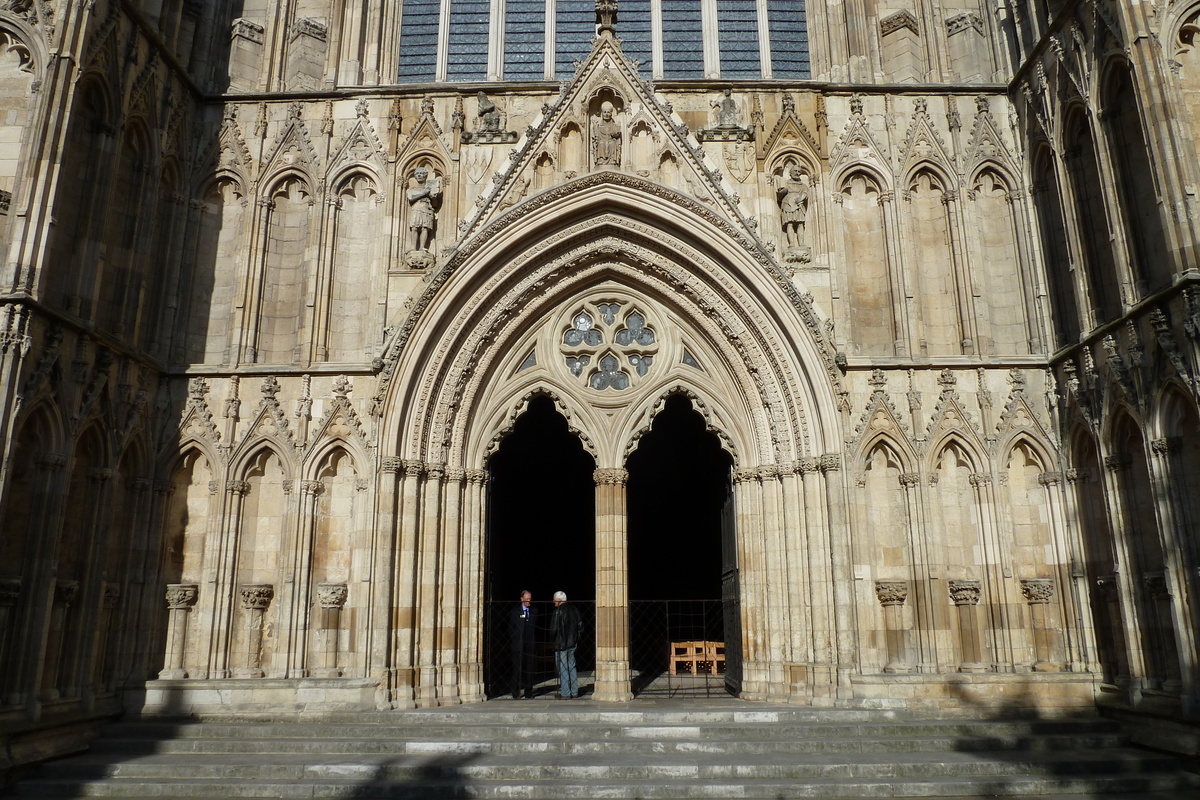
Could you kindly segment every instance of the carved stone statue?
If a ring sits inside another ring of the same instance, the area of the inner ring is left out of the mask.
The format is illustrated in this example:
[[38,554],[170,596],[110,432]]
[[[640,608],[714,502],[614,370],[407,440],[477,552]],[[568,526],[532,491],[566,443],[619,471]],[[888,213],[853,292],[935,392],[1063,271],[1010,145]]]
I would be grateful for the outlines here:
[[805,245],[805,229],[810,189],[807,177],[799,166],[792,166],[787,172],[777,188],[777,195],[780,206],[782,227],[789,249],[799,248]]
[[493,102],[489,99],[483,91],[478,91],[478,133],[483,134],[495,134],[499,132],[501,120],[500,113]]
[[621,162],[622,132],[620,125],[614,119],[614,107],[612,103],[605,101],[601,107],[601,113],[599,118],[594,120],[592,126],[592,139],[593,165],[598,166],[619,166]]
[[718,128],[739,128],[739,114],[736,102],[732,97],[732,88],[725,88],[722,97],[719,101],[713,101],[713,107],[717,109],[718,119]]
[[740,115],[736,101],[732,96],[732,88],[727,88],[722,91],[721,99],[709,102],[716,111],[716,125],[708,128],[703,128],[698,131],[697,136],[701,141],[718,141],[725,142],[748,141],[753,140],[754,136],[753,128],[742,126],[739,121]]
[[436,226],[436,215],[441,199],[442,191],[439,179],[429,175],[428,169],[419,166],[414,172],[414,176],[407,194],[410,210],[408,226],[413,235],[412,244],[412,251],[427,252]]

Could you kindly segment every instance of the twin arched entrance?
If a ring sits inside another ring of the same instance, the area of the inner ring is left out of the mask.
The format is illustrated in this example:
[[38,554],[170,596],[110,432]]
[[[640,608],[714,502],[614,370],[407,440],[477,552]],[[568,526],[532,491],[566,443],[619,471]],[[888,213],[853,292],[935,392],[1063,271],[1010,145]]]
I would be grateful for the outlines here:
[[[806,537],[817,536],[811,564],[827,564],[831,495],[840,499],[838,381],[832,348],[810,304],[750,235],[695,201],[626,174],[598,173],[534,197],[485,227],[436,271],[387,349],[391,367],[379,386],[380,415],[405,476],[395,487],[401,551],[399,575],[413,569],[415,590],[398,596],[398,618],[414,625],[397,633],[395,703],[436,704],[440,697],[470,699],[485,696],[487,668],[485,603],[513,599],[526,585],[545,601],[556,588],[596,603],[595,698],[620,701],[631,695],[635,655],[630,611],[635,598],[659,596],[680,580],[682,594],[720,595],[725,613],[720,636],[741,652],[741,696],[782,698],[789,694],[789,661],[833,663],[833,632],[808,626],[808,606],[828,625],[837,616],[829,576],[810,581]],[[539,461],[545,436],[520,432],[541,417],[564,443],[556,468]],[[559,564],[530,553],[554,553],[567,538],[579,544]],[[656,429],[676,417],[693,432],[675,438]],[[702,560],[673,572],[669,561],[685,550]],[[570,489],[551,490],[561,473],[576,475]],[[654,440],[662,435],[664,463],[654,463]],[[698,460],[689,450],[693,445],[714,454]]]
[[[685,396],[671,396],[627,462],[628,480],[626,484],[628,632],[632,691],[677,694],[682,691],[709,693],[725,680],[736,679],[740,643],[737,626],[726,621],[737,614],[736,548],[731,510],[731,460]],[[596,566],[595,465],[548,397],[534,398],[489,462],[489,488],[485,559],[485,682],[488,696],[503,696],[515,687],[507,622],[520,590],[530,590],[540,611],[536,679],[552,683],[551,644],[548,629],[552,592],[564,590],[585,618],[585,638],[576,652],[585,687],[595,669],[596,613]],[[678,675],[669,660],[672,642],[719,642],[725,664],[680,664]]]

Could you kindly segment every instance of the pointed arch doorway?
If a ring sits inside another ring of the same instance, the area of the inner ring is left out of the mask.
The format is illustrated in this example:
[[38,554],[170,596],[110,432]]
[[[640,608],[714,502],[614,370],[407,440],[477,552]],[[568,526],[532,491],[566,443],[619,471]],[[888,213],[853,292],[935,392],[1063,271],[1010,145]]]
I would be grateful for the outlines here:
[[533,398],[488,462],[488,522],[484,564],[485,634],[485,685],[488,698],[510,695],[515,680],[508,620],[522,590],[530,590],[536,612],[535,685],[541,694],[553,690],[555,677],[549,629],[553,592],[562,590],[580,610],[585,622],[585,638],[577,649],[578,669],[585,675],[594,670],[595,531],[593,461],[548,397]]
[[737,566],[731,479],[732,461],[685,395],[677,394],[669,398],[628,460],[628,568],[630,660],[633,694],[642,696],[705,697],[737,691],[740,639]]

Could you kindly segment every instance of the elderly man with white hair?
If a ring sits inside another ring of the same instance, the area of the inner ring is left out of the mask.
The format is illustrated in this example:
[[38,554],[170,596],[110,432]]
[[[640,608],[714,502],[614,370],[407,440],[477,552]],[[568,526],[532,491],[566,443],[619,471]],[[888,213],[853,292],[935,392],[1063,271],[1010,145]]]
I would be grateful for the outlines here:
[[558,591],[553,594],[554,610],[551,625],[551,630],[556,663],[560,684],[558,699],[569,699],[579,697],[575,652],[582,632],[582,619],[577,609],[567,604],[567,595],[562,591]]

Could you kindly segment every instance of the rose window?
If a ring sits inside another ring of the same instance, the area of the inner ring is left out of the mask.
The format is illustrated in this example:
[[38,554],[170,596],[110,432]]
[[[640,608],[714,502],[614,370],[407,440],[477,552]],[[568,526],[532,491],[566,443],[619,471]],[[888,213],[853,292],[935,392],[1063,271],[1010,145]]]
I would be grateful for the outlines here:
[[645,314],[635,308],[624,309],[624,304],[617,302],[590,303],[575,312],[562,336],[560,346],[566,368],[573,377],[586,382],[591,389],[600,392],[619,392],[629,388],[639,378],[645,377],[651,368],[658,348],[656,335]]

